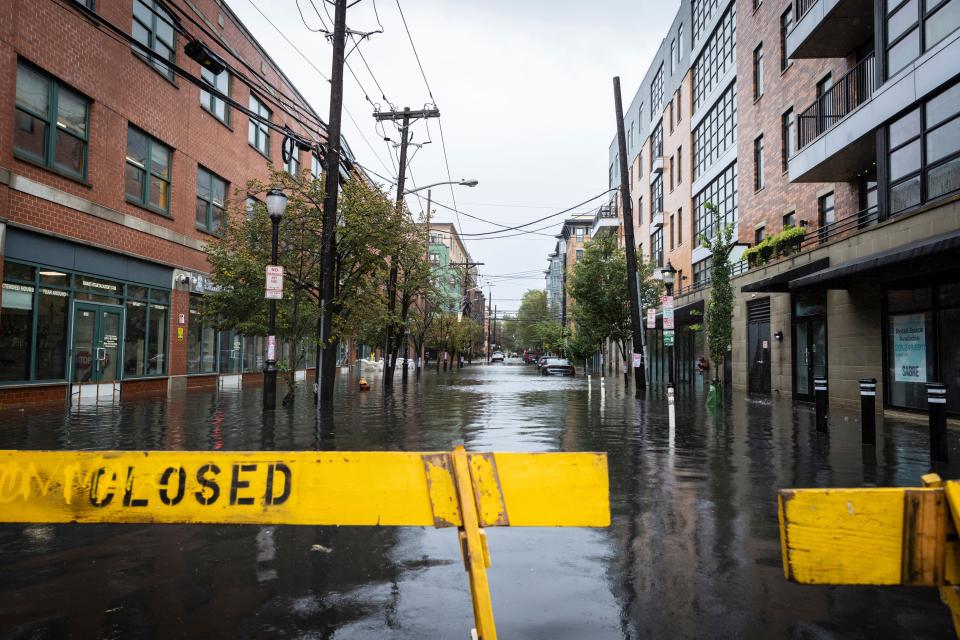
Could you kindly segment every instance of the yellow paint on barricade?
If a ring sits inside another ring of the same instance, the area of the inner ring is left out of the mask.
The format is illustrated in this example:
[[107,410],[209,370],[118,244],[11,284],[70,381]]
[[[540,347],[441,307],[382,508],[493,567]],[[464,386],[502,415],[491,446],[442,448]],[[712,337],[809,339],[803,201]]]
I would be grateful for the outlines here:
[[476,623],[475,638],[495,640],[496,632],[486,573],[491,558],[482,526],[605,527],[610,525],[608,471],[605,453],[468,453],[460,446],[452,452],[136,452],[0,451],[0,522],[47,523],[154,523],[409,526],[457,527],[470,584]]
[[[412,526],[461,526],[450,464],[430,466],[428,460],[449,460],[450,453],[362,452],[118,452],[0,451],[0,522],[117,522]],[[498,453],[469,455],[477,480],[477,497],[482,526],[495,526],[509,524],[515,526],[573,526],[602,527],[610,524],[606,455],[589,453]]]
[[942,482],[935,473],[922,477],[923,488],[801,489],[786,489],[779,492],[779,519],[784,572],[788,579],[801,584],[935,586],[940,588],[941,598],[951,609],[957,634],[960,638],[960,591],[954,585],[960,585],[960,544],[957,533],[960,520],[960,481]]

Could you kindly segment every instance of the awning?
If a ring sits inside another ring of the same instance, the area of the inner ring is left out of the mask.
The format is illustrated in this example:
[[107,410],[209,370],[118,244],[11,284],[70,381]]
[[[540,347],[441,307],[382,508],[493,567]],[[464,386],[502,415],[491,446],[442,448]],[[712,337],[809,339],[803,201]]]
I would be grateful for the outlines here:
[[790,290],[809,288],[828,289],[845,289],[853,282],[868,279],[877,281],[905,279],[957,268],[958,262],[956,252],[960,247],[960,229],[948,233],[912,242],[858,259],[851,260],[839,265],[790,281],[789,286]]
[[741,292],[785,292],[789,291],[789,285],[791,281],[820,271],[829,267],[829,258],[822,258],[796,267],[777,274],[743,286]]

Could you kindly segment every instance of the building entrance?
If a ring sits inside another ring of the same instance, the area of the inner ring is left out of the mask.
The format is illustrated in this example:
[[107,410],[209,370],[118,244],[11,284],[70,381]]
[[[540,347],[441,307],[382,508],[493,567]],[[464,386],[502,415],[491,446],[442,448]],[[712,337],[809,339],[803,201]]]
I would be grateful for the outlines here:
[[769,394],[771,389],[770,340],[770,298],[766,298],[749,302],[747,308],[748,319],[747,336],[747,343],[749,367],[748,383],[750,392],[755,393]]
[[109,401],[118,399],[119,391],[121,352],[123,325],[123,308],[119,306],[75,301],[71,355],[71,401]]
[[797,400],[809,402],[814,401],[813,377],[826,376],[827,370],[826,324],[826,313],[825,294],[819,293],[798,295],[794,300],[793,362],[794,374],[794,396]]

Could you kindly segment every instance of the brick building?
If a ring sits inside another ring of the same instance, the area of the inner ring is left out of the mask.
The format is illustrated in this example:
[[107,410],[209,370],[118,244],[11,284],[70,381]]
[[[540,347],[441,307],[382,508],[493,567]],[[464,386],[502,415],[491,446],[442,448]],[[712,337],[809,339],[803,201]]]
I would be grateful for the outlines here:
[[[732,386],[760,394],[811,400],[815,375],[829,378],[832,402],[858,403],[858,378],[877,377],[884,408],[925,409],[925,382],[947,383],[949,412],[960,413],[960,345],[948,328],[960,318],[956,250],[960,240],[960,84],[958,0],[925,3],[840,0],[693,0],[683,2],[625,116],[637,241],[644,256],[659,263],[665,257],[677,270],[677,379],[693,381],[695,358],[705,351],[699,316],[709,295],[709,252],[695,239],[716,232],[705,202],[716,204],[724,222],[735,225],[733,339],[725,377]],[[665,380],[659,326],[649,334],[652,380]],[[675,179],[663,200],[663,216],[656,211],[662,184],[671,185],[671,168],[690,176],[689,189]],[[609,150],[610,187],[620,184],[616,139]],[[673,223],[684,239],[666,251],[662,233],[669,248]],[[690,123],[676,122],[677,98]],[[656,107],[645,117],[644,103]]]
[[[109,2],[38,2],[3,0],[0,21],[0,148],[0,242],[3,284],[0,312],[0,406],[50,400],[110,399],[133,393],[171,393],[184,388],[256,380],[264,360],[263,339],[218,332],[201,322],[197,306],[210,285],[204,246],[230,216],[257,204],[244,193],[247,179],[267,177],[268,162],[295,172],[308,167],[317,176],[322,162],[314,152],[294,148],[290,161],[282,160],[283,126],[307,141],[323,142],[322,120],[226,5],[215,0],[175,0],[165,3],[170,12],[152,0]],[[216,76],[186,55],[183,47],[193,39],[200,40],[229,66]]]
[[566,282],[575,264],[582,258],[585,244],[589,240],[595,219],[594,214],[574,214],[565,220],[552,253],[548,257],[549,264],[545,272],[548,311],[552,313],[557,321],[566,326],[571,326],[573,298],[566,291]]

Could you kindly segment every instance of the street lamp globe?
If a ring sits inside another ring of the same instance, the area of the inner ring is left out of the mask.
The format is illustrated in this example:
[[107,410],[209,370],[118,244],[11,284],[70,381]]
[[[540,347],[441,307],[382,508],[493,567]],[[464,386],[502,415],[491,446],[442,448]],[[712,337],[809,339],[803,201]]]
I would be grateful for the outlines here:
[[478,185],[478,180],[472,179],[470,180],[461,180],[459,184],[463,186],[472,187],[474,187]]
[[268,193],[266,197],[266,203],[268,214],[271,219],[279,220],[284,214],[288,198],[282,190],[277,188],[273,188]]
[[667,287],[667,294],[670,295],[674,285],[676,270],[672,265],[669,259],[666,265],[660,269],[660,274],[665,286]]

